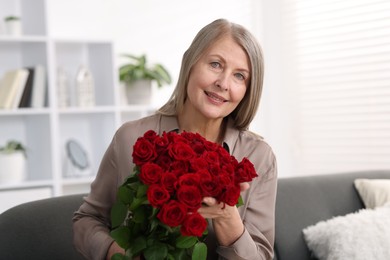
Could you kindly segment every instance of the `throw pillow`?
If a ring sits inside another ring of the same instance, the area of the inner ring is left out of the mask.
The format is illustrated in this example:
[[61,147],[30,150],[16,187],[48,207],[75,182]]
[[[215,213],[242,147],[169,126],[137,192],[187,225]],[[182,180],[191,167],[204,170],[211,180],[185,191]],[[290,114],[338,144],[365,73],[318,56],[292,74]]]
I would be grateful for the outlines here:
[[303,230],[304,238],[309,249],[318,260],[343,260],[347,259],[362,260],[372,259],[381,260],[390,260],[390,204],[376,209],[363,209],[357,212],[348,214],[344,216],[338,216],[326,221],[321,221],[314,225],[308,227]]
[[357,190],[364,203],[366,208],[373,208],[385,205],[388,202],[390,202],[390,179],[356,179],[354,182],[355,187]]

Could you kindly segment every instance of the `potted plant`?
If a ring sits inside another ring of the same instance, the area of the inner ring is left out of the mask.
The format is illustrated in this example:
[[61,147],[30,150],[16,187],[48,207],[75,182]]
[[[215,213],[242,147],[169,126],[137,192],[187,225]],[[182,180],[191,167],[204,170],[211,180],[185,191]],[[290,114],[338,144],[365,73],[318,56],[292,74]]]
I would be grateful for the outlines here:
[[9,35],[15,35],[15,36],[23,34],[22,33],[21,18],[17,16],[10,15],[5,17],[4,20],[6,27],[6,33]]
[[158,87],[162,87],[163,85],[171,83],[171,78],[170,74],[166,68],[162,65],[158,63],[156,64],[148,64],[146,55],[137,56],[130,54],[122,54],[123,57],[129,60],[128,62],[123,65],[119,68],[119,81],[125,84],[127,98],[129,103],[137,104],[144,103],[150,103],[151,94],[152,88],[152,81],[156,82]]
[[25,179],[26,163],[26,150],[24,146],[20,142],[13,140],[9,140],[5,146],[0,147],[0,183],[11,183],[20,182]]

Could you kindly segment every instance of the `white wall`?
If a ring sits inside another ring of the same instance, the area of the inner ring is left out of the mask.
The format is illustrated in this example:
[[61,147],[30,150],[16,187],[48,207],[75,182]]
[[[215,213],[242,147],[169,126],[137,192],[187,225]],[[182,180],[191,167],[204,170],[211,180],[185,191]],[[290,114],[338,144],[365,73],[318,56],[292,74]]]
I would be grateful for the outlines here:
[[[244,1],[240,2],[229,0],[207,1],[209,0],[191,1],[172,0],[170,1],[148,0],[139,1],[121,0],[70,0],[64,1],[48,0],[49,32],[54,37],[104,38],[111,39],[115,42],[119,65],[121,61],[119,54],[128,52],[135,54],[147,53],[150,61],[163,63],[170,71],[175,80],[179,71],[182,55],[199,29],[213,20],[222,17],[251,28],[251,12],[252,1]],[[155,95],[155,102],[162,104],[169,96],[173,87],[167,88]]]
[[[266,65],[264,90],[259,112],[252,125],[251,129],[265,137],[266,141],[272,146],[278,159],[279,176],[291,175],[293,166],[289,147],[291,139],[289,128],[289,107],[286,92],[280,76],[280,50],[277,44],[278,40],[278,9],[274,1],[245,0],[241,1],[231,0],[200,0],[194,1],[172,0],[168,1],[154,0],[69,0],[65,1],[47,0],[48,4],[49,33],[53,36],[59,37],[96,38],[112,39],[115,43],[117,55],[128,52],[135,54],[147,53],[150,61],[164,64],[170,71],[174,79],[172,86],[157,90],[154,94],[153,100],[158,105],[163,104],[169,97],[176,79],[179,72],[182,55],[199,29],[216,18],[226,18],[234,22],[241,24],[250,30],[259,40],[263,47]],[[122,60],[118,59],[118,65]]]

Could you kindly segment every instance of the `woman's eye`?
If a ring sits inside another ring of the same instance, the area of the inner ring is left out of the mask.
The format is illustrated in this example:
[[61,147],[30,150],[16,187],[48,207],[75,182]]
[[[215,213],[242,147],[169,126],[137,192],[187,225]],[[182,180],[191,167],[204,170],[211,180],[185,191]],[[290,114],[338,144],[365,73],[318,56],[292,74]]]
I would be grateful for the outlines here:
[[245,80],[245,76],[244,75],[240,73],[236,73],[235,75],[237,79],[241,80]]
[[213,68],[217,68],[221,67],[221,66],[219,62],[212,62],[210,63]]

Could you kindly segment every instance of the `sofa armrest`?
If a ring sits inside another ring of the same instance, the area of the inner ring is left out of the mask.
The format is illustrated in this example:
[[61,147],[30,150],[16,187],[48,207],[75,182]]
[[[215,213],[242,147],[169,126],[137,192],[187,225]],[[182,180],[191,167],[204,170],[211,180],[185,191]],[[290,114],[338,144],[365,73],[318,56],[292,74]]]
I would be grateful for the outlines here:
[[58,259],[75,260],[84,258],[73,248],[73,242],[72,219],[73,213],[82,204],[83,194],[65,196],[50,198],[26,203],[16,206],[4,212],[0,216],[0,235],[1,259]]

